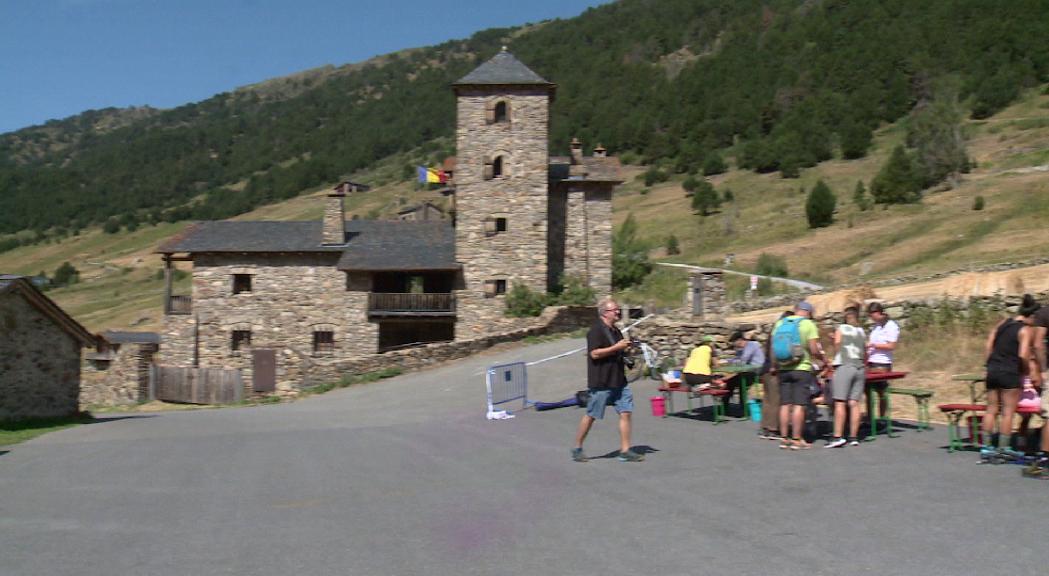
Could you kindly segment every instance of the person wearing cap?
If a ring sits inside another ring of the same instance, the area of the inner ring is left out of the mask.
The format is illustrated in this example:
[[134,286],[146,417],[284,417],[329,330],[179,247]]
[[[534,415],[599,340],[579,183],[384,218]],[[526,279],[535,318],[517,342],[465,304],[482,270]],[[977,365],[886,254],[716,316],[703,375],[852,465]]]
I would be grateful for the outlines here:
[[[736,353],[729,361],[730,363],[740,365],[763,366],[765,359],[764,351],[759,343],[745,338],[742,332],[737,330],[728,338]],[[724,379],[724,388],[731,391],[741,383],[744,374],[736,373]],[[749,378],[756,377],[760,369],[756,369],[751,373],[745,376]],[[726,396],[723,400],[727,408],[730,396]]]
[[[883,304],[879,302],[871,302],[867,308],[868,315],[874,323],[870,330],[867,351],[868,359],[867,370],[873,372],[891,372],[893,368],[894,353],[897,348],[900,334],[900,327],[885,311]],[[880,417],[884,418],[888,410],[888,399],[886,393],[888,382],[870,384],[871,391],[877,391],[879,396],[878,411]],[[873,422],[873,415],[867,417]]]
[[718,383],[714,379],[713,368],[717,366],[718,359],[713,353],[713,336],[705,335],[700,338],[700,344],[692,350],[681,373],[686,383],[694,392]]
[[[1024,378],[1035,366],[1033,316],[1040,307],[1030,295],[1025,295],[1016,317],[1003,319],[989,332],[986,343],[986,377],[987,405],[983,419],[984,445],[980,450],[981,460],[995,456],[998,451],[999,433],[1006,436],[1006,448],[1010,445],[1015,413]],[[1001,411],[1001,423],[996,422]]]
[[778,374],[780,383],[780,412],[779,416],[780,432],[783,439],[779,448],[788,448],[796,450],[807,449],[812,446],[803,438],[803,429],[806,409],[811,398],[811,392],[818,368],[827,366],[827,358],[819,342],[819,334],[817,326],[812,320],[814,309],[810,303],[802,301],[795,306],[793,315],[777,321],[772,329],[772,337],[775,338],[780,327],[789,322],[797,322],[797,328],[802,345],[802,355],[800,360],[784,365],[780,360],[773,364],[773,373]]

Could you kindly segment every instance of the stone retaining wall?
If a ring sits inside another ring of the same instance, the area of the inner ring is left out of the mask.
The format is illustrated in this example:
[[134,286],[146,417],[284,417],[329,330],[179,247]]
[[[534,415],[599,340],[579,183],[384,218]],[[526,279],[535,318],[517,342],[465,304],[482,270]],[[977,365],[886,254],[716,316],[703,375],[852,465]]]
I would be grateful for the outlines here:
[[297,395],[300,389],[340,380],[343,376],[356,375],[394,367],[407,371],[413,371],[475,354],[501,343],[517,341],[527,337],[567,332],[590,326],[597,318],[596,307],[565,307],[548,307],[540,317],[521,321],[524,326],[515,330],[473,339],[429,344],[413,348],[370,355],[349,360],[325,362],[315,359],[307,359],[302,368],[303,376],[299,387],[279,391],[280,395],[291,396]]

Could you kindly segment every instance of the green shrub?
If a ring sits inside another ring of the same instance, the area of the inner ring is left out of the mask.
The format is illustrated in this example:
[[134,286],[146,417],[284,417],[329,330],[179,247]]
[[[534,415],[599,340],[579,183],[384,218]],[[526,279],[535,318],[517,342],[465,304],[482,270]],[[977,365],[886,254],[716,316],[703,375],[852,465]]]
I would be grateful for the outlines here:
[[592,306],[596,301],[597,297],[595,292],[589,285],[584,282],[582,278],[576,275],[569,275],[565,277],[561,291],[555,298],[548,296],[547,299],[559,305],[572,306]]
[[787,263],[783,257],[766,253],[761,253],[758,258],[755,271],[759,275],[782,277],[787,277],[789,273]]
[[516,282],[514,282],[505,299],[505,315],[511,317],[534,317],[539,315],[547,304],[547,294],[536,292],[530,289],[527,285]]
[[983,195],[979,195],[974,198],[972,209],[975,211],[980,211],[984,209],[985,205],[985,201]]
[[675,235],[671,234],[671,235],[667,237],[665,246],[667,255],[676,255],[680,254],[679,241]]

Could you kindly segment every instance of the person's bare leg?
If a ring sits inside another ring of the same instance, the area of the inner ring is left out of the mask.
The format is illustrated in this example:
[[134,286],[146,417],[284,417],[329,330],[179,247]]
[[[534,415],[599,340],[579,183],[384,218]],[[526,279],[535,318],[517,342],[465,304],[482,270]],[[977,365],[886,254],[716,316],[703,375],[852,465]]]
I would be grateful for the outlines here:
[[835,438],[840,438],[843,436],[844,432],[846,413],[846,405],[844,401],[834,400],[834,430],[833,434]]
[[595,419],[587,414],[584,414],[581,419],[577,431],[575,447],[581,448],[586,437]]
[[620,452],[627,452],[631,447],[630,439],[631,433],[631,412],[623,412],[620,414],[619,427],[621,442]]
[[999,405],[999,390],[987,390],[987,407],[985,413],[983,422],[984,440],[984,445],[991,445],[991,443],[995,429]]
[[1014,428],[1014,419],[1017,405],[1021,391],[1020,388],[1001,390],[1001,405],[1002,417],[999,429],[1000,437],[1006,448],[1011,448],[1011,438]]
[[859,401],[853,400],[849,400],[848,404],[849,410],[850,438],[856,439],[858,437],[861,413],[859,405]]
[[790,405],[786,404],[782,404],[779,409],[779,418],[780,434],[784,439],[788,439],[791,437],[789,433],[790,431],[790,424],[791,420],[790,415]]
[[793,439],[803,439],[805,409],[805,405],[792,405],[791,423],[793,428]]

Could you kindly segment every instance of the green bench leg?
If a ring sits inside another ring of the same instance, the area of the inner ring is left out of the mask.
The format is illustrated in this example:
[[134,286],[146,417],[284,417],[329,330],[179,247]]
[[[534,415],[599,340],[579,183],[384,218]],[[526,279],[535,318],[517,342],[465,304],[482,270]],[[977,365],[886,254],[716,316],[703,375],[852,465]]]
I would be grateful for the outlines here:
[[959,426],[962,414],[954,413],[948,414],[949,453],[956,451],[961,449],[962,445],[960,437],[960,431]]
[[719,397],[713,397],[712,395],[713,404],[714,424],[720,424],[724,419],[724,404],[721,402]]
[[918,432],[931,429],[929,409],[929,399],[925,398],[917,399],[918,405]]

